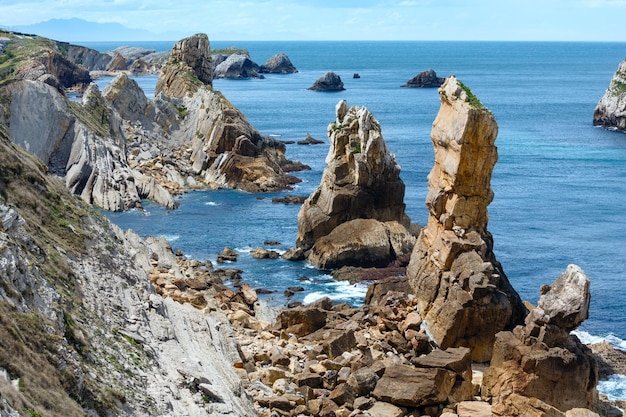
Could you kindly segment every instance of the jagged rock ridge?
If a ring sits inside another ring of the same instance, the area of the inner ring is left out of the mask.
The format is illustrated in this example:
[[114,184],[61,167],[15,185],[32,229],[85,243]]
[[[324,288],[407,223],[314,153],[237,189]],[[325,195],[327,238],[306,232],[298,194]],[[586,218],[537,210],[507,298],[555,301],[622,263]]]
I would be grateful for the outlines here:
[[[136,83],[122,73],[105,90],[104,98],[94,85],[86,92],[82,104],[69,101],[59,83],[50,83],[57,88],[43,86],[46,82],[17,79],[0,88],[0,95],[6,97],[0,107],[0,121],[8,126],[11,137],[14,141],[37,155],[59,175],[65,176],[69,187],[86,201],[108,210],[124,210],[141,206],[141,198],[149,198],[169,208],[178,207],[173,197],[189,188],[226,187],[256,192],[284,189],[299,180],[283,172],[282,166],[306,168],[285,158],[285,145],[271,138],[263,136],[220,94],[212,90],[212,70],[209,41],[207,35],[196,35],[177,43],[158,80],[156,98],[148,100]],[[40,62],[28,56],[21,56],[24,63]],[[74,78],[75,85],[82,85],[82,78]],[[21,68],[33,66],[19,62],[15,64]]]
[[487,228],[488,218],[487,207],[493,198],[490,182],[492,171],[497,159],[497,149],[494,144],[497,134],[497,125],[493,116],[464,85],[451,76],[439,90],[441,106],[433,125],[431,136],[435,152],[435,164],[428,177],[429,189],[426,204],[429,214],[428,222],[417,240],[407,271],[407,277],[418,299],[419,309],[432,336],[441,348],[464,346],[471,348],[473,360],[481,362],[489,361],[496,333],[521,323],[525,314],[525,308],[493,254],[493,239]]
[[609,86],[604,95],[600,100],[594,111],[593,120],[593,124],[626,132],[626,59],[619,66],[611,81]]

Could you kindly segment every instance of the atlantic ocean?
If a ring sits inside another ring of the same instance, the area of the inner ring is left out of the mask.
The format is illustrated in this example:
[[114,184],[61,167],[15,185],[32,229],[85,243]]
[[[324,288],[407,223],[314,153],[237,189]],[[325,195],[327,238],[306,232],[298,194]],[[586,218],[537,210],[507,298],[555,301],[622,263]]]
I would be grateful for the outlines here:
[[[591,279],[592,297],[589,319],[581,326],[581,337],[607,337],[616,346],[626,350],[626,296],[624,289],[626,250],[626,134],[591,126],[593,111],[621,61],[626,57],[626,43],[536,42],[357,42],[349,41],[321,42],[211,41],[212,49],[234,46],[247,49],[252,59],[260,65],[277,52],[285,52],[300,72],[289,75],[265,75],[265,79],[214,80],[214,87],[238,108],[261,133],[289,141],[303,140],[308,133],[319,139],[327,139],[326,127],[334,119],[336,102],[344,99],[351,105],[367,107],[380,122],[384,138],[400,164],[406,188],[405,204],[412,221],[423,224],[427,218],[425,203],[428,173],[433,165],[433,151],[429,133],[440,104],[436,89],[410,89],[399,87],[420,72],[432,67],[440,77],[453,74],[465,83],[493,113],[499,125],[499,159],[491,179],[495,197],[489,208],[489,229],[494,238],[494,251],[513,286],[524,299],[537,303],[540,285],[551,283],[571,262],[580,266]],[[259,195],[227,190],[194,192],[182,196],[180,209],[168,211],[146,202],[147,212],[112,213],[108,216],[123,228],[132,228],[141,235],[164,236],[190,257],[213,260],[226,245],[238,249],[241,254],[236,264],[229,265],[243,270],[243,279],[254,287],[274,290],[269,300],[282,306],[288,301],[281,292],[289,286],[304,286],[305,292],[296,294],[288,300],[307,301],[323,295],[354,304],[361,303],[367,287],[334,282],[325,271],[318,271],[303,263],[251,259],[250,250],[269,240],[281,242],[274,249],[281,251],[295,245],[298,206],[271,203],[271,198],[287,194],[308,195],[319,183],[329,145],[289,145],[286,157],[310,165],[312,170],[296,174],[303,180],[292,192]],[[314,81],[329,70],[339,74],[347,90],[336,93],[323,93],[306,90]],[[149,98],[153,94],[156,76],[137,77]],[[166,51],[174,42],[133,44]],[[102,51],[121,45],[109,43],[83,43]],[[98,81],[103,86],[109,81],[104,78]]]

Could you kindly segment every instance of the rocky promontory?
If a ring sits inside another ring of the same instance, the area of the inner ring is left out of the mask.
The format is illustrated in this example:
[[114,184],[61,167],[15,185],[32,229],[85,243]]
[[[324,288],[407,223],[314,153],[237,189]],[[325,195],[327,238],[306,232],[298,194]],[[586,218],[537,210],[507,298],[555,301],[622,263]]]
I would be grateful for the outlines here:
[[626,59],[619,66],[611,81],[609,86],[604,95],[600,100],[594,111],[593,120],[593,124],[626,132]]
[[[3,104],[0,108],[0,119],[7,127],[12,140],[38,156],[57,174],[65,177],[68,187],[89,203],[115,212],[141,206],[141,198],[149,198],[169,208],[178,206],[173,197],[191,188],[236,188],[248,191],[273,191],[287,188],[299,180],[283,171],[283,165],[290,170],[307,167],[285,159],[285,145],[269,137],[261,135],[231,103],[212,89],[213,71],[208,36],[196,35],[177,43],[161,71],[153,100],[148,99],[136,83],[121,73],[102,94],[93,84],[86,92],[81,103],[67,100],[64,93],[67,88],[83,88],[83,78],[78,76],[59,77],[68,72],[54,65],[54,60],[42,67],[40,56],[55,56],[47,48],[62,57],[58,44],[36,39],[17,39],[7,44],[9,49],[14,48],[12,65],[17,69],[0,89]],[[44,50],[38,54],[18,54],[22,50]],[[48,71],[45,76],[39,74],[39,69]]]
[[303,204],[298,215],[298,232],[296,246],[307,253],[310,261],[321,268],[335,268],[345,265],[384,266],[393,260],[407,255],[411,251],[414,238],[409,231],[411,221],[405,213],[404,196],[405,185],[400,178],[400,167],[383,139],[379,123],[366,108],[349,107],[345,101],[340,101],[336,107],[336,120],[328,126],[330,147],[320,185]]
[[491,174],[497,159],[496,139],[498,128],[493,116],[461,82],[451,75],[439,90],[441,106],[432,128],[431,137],[435,152],[435,163],[428,177],[428,192],[426,204],[429,213],[428,222],[419,236],[407,270],[407,277],[418,299],[419,310],[430,333],[441,348],[462,346],[471,348],[473,361],[484,362],[490,359],[496,333],[522,323],[526,310],[493,253],[493,239],[487,228],[488,218],[487,207],[494,197],[490,186]]

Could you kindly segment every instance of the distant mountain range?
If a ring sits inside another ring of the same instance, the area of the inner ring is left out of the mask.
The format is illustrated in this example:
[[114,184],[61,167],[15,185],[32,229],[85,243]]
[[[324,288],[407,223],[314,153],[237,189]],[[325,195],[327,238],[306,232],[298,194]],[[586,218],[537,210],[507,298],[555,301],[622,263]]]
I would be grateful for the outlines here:
[[70,42],[74,43],[83,41],[87,42],[102,41],[165,41],[177,40],[190,35],[192,33],[176,32],[155,33],[145,30],[128,28],[118,23],[101,23],[91,22],[76,18],[70,19],[53,19],[31,25],[13,26],[6,25],[0,22],[0,28],[25,33],[34,34],[60,41]]

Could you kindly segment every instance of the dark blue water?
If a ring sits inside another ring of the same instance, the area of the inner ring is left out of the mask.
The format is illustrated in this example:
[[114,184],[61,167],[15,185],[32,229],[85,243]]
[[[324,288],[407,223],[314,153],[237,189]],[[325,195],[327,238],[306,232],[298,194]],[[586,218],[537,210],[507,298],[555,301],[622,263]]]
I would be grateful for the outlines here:
[[[212,48],[235,46],[247,48],[255,62],[262,63],[273,54],[285,51],[300,73],[289,75],[269,75],[263,80],[214,80],[214,85],[262,132],[286,140],[303,140],[308,132],[318,139],[326,139],[326,127],[334,118],[334,105],[343,98],[351,105],[366,106],[380,122],[385,140],[399,161],[406,186],[407,210],[414,222],[424,223],[427,217],[425,203],[427,176],[434,160],[429,133],[439,106],[437,90],[400,88],[406,81],[427,68],[434,68],[440,76],[456,74],[494,114],[501,130],[497,140],[500,158],[491,181],[496,196],[490,207],[490,230],[494,236],[496,255],[513,285],[524,299],[537,303],[540,285],[552,282],[571,262],[581,266],[592,281],[592,300],[590,316],[581,329],[593,335],[626,339],[626,302],[624,262],[626,258],[626,135],[591,126],[593,111],[619,64],[626,56],[626,43],[414,42],[237,42],[212,42]],[[328,275],[298,262],[253,260],[248,251],[272,239],[282,243],[276,248],[283,251],[295,243],[298,207],[271,203],[271,195],[257,195],[225,190],[188,193],[182,198],[180,209],[169,212],[149,203],[147,217],[136,212],[109,215],[121,227],[135,229],[140,235],[164,235],[191,257],[212,260],[227,245],[241,250],[240,260],[232,266],[244,269],[243,277],[254,287],[275,289],[274,301],[283,304],[282,292],[286,286],[303,285],[308,292],[294,296],[298,301],[329,293],[339,300],[358,303],[366,289],[332,282]],[[297,174],[304,180],[291,194],[308,195],[319,183],[328,145],[301,146],[296,144],[287,146],[287,157],[311,165],[314,170]],[[325,71],[336,71],[341,77],[347,90],[339,93],[320,93],[306,90]],[[150,97],[153,92],[155,77],[139,79]],[[146,46],[168,50],[172,43]],[[303,275],[312,280],[302,284],[299,280]],[[103,51],[118,45],[102,46]],[[356,71],[362,78],[351,78]]]

